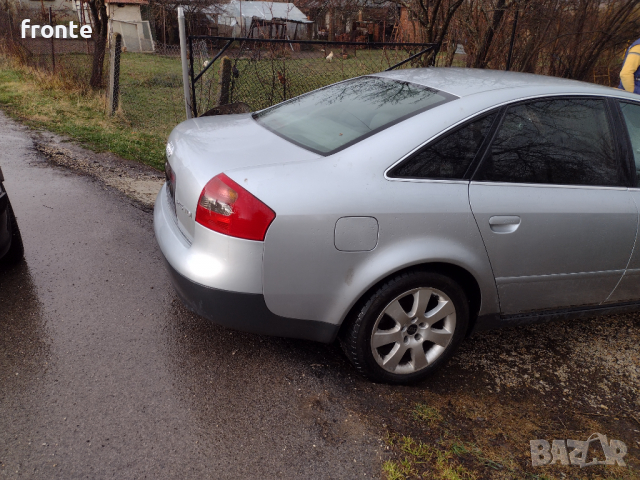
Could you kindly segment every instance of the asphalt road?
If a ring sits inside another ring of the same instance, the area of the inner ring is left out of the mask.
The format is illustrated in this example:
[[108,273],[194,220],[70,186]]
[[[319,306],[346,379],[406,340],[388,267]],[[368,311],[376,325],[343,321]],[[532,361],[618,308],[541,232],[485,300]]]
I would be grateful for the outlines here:
[[27,261],[17,268],[0,273],[0,478],[235,478],[368,478],[380,476],[381,435],[357,414],[352,401],[360,395],[352,370],[334,346],[248,335],[217,327],[185,310],[172,292],[153,233],[151,214],[93,179],[50,165],[34,148],[29,132],[0,113],[0,161],[24,240]]
[[[578,467],[531,467],[530,439],[588,439],[595,431],[626,442],[628,470],[589,466],[583,478],[638,478],[640,451],[640,317],[639,313],[486,332],[467,339],[449,364],[425,382],[412,386],[377,385],[359,376],[334,345],[255,336],[220,328],[186,311],[172,291],[154,238],[147,194],[159,175],[135,163],[87,151],[46,133],[37,135],[0,114],[0,162],[25,241],[26,262],[17,268],[0,272],[0,478],[44,478],[265,479],[380,478],[383,460],[405,461],[407,453],[397,441],[407,436],[435,447],[453,463],[414,464],[433,478],[437,470],[464,462],[480,478],[531,478],[542,473],[576,478]],[[446,452],[451,443],[465,442],[477,453],[475,460]],[[432,407],[442,420],[424,423],[414,415],[419,405]]]

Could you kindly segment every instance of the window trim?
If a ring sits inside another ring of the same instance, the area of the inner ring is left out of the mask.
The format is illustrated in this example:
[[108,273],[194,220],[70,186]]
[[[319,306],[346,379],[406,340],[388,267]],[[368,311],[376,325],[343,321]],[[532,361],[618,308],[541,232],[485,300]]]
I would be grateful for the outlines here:
[[502,105],[497,111],[496,117],[481,147],[465,173],[465,178],[472,182],[472,180],[486,156],[488,150],[491,146],[495,138],[495,137],[501,126],[506,112],[508,108],[508,105]]
[[[502,111],[492,136],[491,141],[487,146],[472,175],[470,181],[479,184],[507,185],[512,186],[518,185],[525,186],[546,186],[570,188],[624,189],[629,188],[631,184],[631,181],[628,169],[628,160],[623,160],[623,152],[614,128],[618,124],[611,108],[610,99],[615,97],[610,96],[583,94],[562,94],[560,95],[549,95],[533,97],[519,100],[502,105]],[[476,178],[488,156],[488,152],[494,141],[497,134],[502,126],[504,119],[509,108],[538,101],[570,99],[582,99],[600,100],[604,103],[605,109],[605,115],[607,119],[609,130],[613,143],[614,154],[618,163],[622,168],[623,177],[622,180],[623,185],[593,185],[571,184],[541,183],[519,182],[511,182],[491,180],[480,180]]]
[[587,185],[565,184],[532,183],[519,183],[507,182],[489,181],[471,180],[471,185],[490,186],[523,187],[524,188],[553,188],[576,189],[605,190],[628,191],[630,187],[624,186],[609,186]]
[[639,179],[637,175],[634,155],[633,152],[633,147],[624,115],[621,108],[620,103],[627,103],[635,105],[640,109],[640,102],[635,102],[629,99],[610,97],[609,99],[612,104],[611,108],[617,127],[622,133],[623,138],[619,139],[622,154],[626,157],[627,163],[626,161],[629,176],[630,188],[636,189],[640,187],[637,183]]

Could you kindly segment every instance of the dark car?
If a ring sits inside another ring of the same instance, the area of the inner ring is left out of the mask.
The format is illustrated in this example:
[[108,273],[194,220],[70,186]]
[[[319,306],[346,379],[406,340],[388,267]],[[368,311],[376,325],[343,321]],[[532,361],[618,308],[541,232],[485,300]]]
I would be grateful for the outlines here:
[[4,180],[2,171],[0,168],[0,267],[10,266],[19,262],[23,257],[24,252],[22,239],[15,215],[3,184]]

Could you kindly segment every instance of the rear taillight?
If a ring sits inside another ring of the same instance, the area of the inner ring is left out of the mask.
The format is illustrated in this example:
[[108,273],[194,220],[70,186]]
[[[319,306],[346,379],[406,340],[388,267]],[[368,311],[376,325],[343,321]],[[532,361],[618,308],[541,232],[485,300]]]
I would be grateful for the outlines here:
[[267,229],[276,216],[274,212],[266,205],[246,190],[224,174],[219,174],[206,184],[199,198],[196,213],[196,222],[211,230],[231,236],[251,240],[264,240]]

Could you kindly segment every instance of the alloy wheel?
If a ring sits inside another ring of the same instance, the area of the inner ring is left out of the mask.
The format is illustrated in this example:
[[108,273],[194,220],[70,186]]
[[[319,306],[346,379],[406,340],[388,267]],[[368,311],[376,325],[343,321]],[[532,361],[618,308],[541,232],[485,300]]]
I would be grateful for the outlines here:
[[399,295],[385,307],[375,322],[371,336],[371,349],[374,358],[380,367],[389,372],[397,374],[411,374],[423,369],[440,357],[452,341],[456,326],[456,311],[453,301],[441,291],[433,288],[416,288]]

